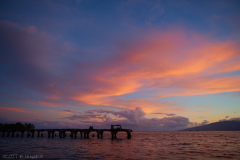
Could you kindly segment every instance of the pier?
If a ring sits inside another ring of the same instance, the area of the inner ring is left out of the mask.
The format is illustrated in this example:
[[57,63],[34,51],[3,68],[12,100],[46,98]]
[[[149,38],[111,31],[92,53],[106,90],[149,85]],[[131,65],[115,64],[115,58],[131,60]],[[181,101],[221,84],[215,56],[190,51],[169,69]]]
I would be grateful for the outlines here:
[[[64,138],[66,137],[66,133],[68,130],[71,134],[70,135],[71,138],[77,138],[78,131],[80,133],[80,137],[83,138],[89,138],[89,133],[92,132],[96,132],[97,134],[97,138],[103,138],[103,132],[111,132],[112,138],[113,139],[117,138],[117,133],[120,132],[126,132],[127,134],[127,138],[130,139],[132,130],[130,129],[124,129],[120,128],[114,129],[113,124],[111,128],[112,129],[28,129],[30,130],[24,129],[25,130],[17,129],[10,129],[6,130],[0,129],[1,134],[2,132],[2,137],[15,137],[15,132],[16,134],[17,132],[16,137],[23,137],[25,132],[26,134],[27,132],[26,136],[29,137],[34,137],[35,135],[38,137],[43,137],[43,132],[47,132],[48,138],[53,138],[56,136],[56,132],[58,132],[60,138]],[[19,134],[20,132],[20,136]]]

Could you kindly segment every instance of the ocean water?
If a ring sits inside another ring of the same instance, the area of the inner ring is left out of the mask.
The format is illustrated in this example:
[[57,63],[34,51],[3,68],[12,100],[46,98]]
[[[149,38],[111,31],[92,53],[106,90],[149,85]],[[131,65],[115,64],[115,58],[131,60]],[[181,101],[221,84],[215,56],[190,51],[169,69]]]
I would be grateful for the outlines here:
[[[54,137],[56,138],[47,138],[47,134],[44,134],[44,137],[40,138],[34,137],[0,137],[0,155],[2,159],[174,159],[221,159],[240,159],[240,131],[189,131],[181,132],[132,132],[132,139],[127,139],[127,133],[117,133],[117,139],[111,139],[110,133],[104,132],[103,138],[99,140],[96,136],[96,133],[91,133],[89,139],[80,138],[80,133],[76,139],[72,139],[68,136],[65,138]],[[95,134],[95,138],[91,136],[93,134]]]

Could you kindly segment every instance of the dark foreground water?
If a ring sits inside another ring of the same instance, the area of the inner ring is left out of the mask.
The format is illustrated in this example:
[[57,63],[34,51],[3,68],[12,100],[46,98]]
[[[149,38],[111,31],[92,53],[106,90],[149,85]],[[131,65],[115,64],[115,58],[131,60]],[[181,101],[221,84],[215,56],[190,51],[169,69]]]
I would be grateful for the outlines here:
[[43,138],[22,137],[24,138],[16,137],[0,137],[0,153],[2,159],[78,159],[175,159],[240,159],[240,132],[236,131],[210,131],[212,132],[204,131],[188,132],[133,132],[131,140],[126,138],[126,133],[117,133],[117,139],[112,140],[110,133],[104,132],[104,136],[103,139],[97,139],[96,135],[87,139],[80,138],[78,134],[78,139],[71,139],[70,137],[64,138],[54,137],[56,138],[47,138],[46,133]]

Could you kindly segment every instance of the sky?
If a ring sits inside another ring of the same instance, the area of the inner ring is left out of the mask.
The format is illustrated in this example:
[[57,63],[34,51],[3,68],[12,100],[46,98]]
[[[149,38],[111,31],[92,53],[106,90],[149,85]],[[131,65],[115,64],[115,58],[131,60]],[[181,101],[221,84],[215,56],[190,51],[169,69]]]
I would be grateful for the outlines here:
[[86,128],[90,127],[108,129],[113,124],[120,124],[124,128],[130,128],[134,131],[173,131],[225,120],[234,120],[240,119],[240,0],[178,0],[174,1],[168,0],[121,0],[117,1],[107,0],[7,0],[0,0],[0,123],[6,123],[25,122],[34,124],[36,128]]

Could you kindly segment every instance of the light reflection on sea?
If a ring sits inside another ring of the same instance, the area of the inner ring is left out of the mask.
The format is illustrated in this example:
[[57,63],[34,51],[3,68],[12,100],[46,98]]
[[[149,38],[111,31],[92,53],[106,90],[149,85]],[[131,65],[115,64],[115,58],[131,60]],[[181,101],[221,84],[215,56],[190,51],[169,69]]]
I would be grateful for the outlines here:
[[[80,138],[80,134],[76,139],[71,139],[70,137],[62,138],[57,137],[48,139],[46,133],[43,138],[31,137],[0,137],[1,146],[0,147],[1,159],[5,155],[15,154],[20,155],[43,155],[43,159],[240,159],[240,132],[236,131],[199,131],[193,132],[188,131],[184,132],[132,132],[132,139],[127,139],[126,133],[117,133],[117,139],[112,140],[110,133],[104,132],[104,136],[103,139],[99,139],[90,135],[89,139]],[[20,160],[20,157],[16,158]]]

